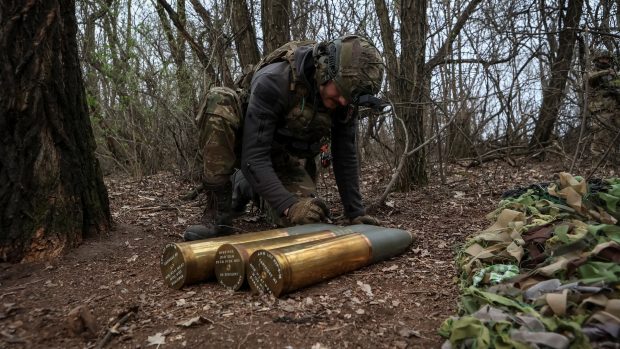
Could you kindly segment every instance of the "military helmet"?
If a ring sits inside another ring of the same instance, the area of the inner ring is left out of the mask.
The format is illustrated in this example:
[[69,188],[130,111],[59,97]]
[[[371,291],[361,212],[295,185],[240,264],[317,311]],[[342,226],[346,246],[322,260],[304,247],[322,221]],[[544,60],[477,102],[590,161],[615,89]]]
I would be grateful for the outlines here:
[[610,51],[602,49],[597,49],[599,50],[593,50],[592,55],[592,61],[595,66],[603,68],[608,68],[612,65],[613,59],[613,55]]
[[361,95],[376,95],[380,90],[384,72],[384,64],[382,58],[377,49],[368,39],[357,35],[346,35],[330,41],[317,44],[314,49],[314,55],[316,68],[315,79],[320,86],[331,80],[334,81],[341,95],[351,102],[356,101]]

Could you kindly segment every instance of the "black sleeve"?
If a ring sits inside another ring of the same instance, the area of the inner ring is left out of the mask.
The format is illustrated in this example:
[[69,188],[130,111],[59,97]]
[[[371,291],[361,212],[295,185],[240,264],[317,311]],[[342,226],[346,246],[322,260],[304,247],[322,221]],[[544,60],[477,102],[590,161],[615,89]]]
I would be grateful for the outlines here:
[[365,210],[362,201],[359,185],[358,162],[356,148],[356,131],[357,125],[356,118],[352,118],[349,122],[343,123],[338,117],[334,117],[332,123],[331,141],[334,173],[337,185],[343,206],[345,215],[349,218],[357,217],[365,214]]
[[289,192],[282,184],[275,172],[271,160],[272,141],[278,124],[279,118],[287,112],[288,96],[288,81],[277,75],[264,73],[255,77],[252,83],[250,98],[245,116],[242,147],[241,170],[255,192],[265,200],[280,214],[287,208],[298,201],[295,195]]

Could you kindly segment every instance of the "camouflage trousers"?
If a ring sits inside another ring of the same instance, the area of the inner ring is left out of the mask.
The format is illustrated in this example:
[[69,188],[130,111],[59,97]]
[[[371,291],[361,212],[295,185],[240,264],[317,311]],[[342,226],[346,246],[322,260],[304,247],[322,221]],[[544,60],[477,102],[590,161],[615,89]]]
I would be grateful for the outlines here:
[[591,127],[592,141],[590,144],[590,149],[593,154],[598,156],[602,155],[611,147],[609,160],[620,154],[619,142],[616,140],[615,144],[611,144],[614,138],[620,130],[620,96],[602,96],[596,94],[590,97],[589,110],[591,117]]
[[[272,223],[283,226],[290,225],[284,220],[263,200],[254,193],[249,183],[239,170],[241,149],[241,138],[243,123],[243,112],[241,102],[238,95],[234,90],[224,87],[215,87],[208,91],[198,113],[196,120],[200,133],[199,144],[202,150],[203,160],[203,179],[206,184],[216,186],[223,185],[229,181],[233,181],[233,210],[243,209],[249,200],[255,200]],[[274,170],[286,189],[299,197],[316,196],[316,186],[312,178],[304,166],[304,161],[286,152],[283,148],[273,147],[271,157]]]

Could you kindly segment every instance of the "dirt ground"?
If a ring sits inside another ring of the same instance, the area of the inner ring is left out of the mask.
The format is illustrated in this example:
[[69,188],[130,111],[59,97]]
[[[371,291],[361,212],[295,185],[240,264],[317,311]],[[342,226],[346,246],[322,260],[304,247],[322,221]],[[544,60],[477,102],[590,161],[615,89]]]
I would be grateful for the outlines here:
[[[108,236],[88,240],[63,258],[45,263],[9,265],[0,264],[0,348],[94,348],[103,346],[111,348],[344,348],[438,348],[443,341],[436,332],[443,320],[456,313],[457,292],[453,254],[469,235],[489,225],[484,216],[495,208],[502,192],[517,186],[551,180],[553,174],[563,170],[560,165],[530,164],[511,166],[501,161],[470,169],[460,166],[449,167],[445,185],[435,176],[428,187],[416,188],[406,194],[390,194],[386,205],[375,214],[386,226],[409,230],[416,237],[407,252],[400,256],[289,294],[280,299],[243,292],[233,293],[212,282],[189,286],[181,290],[169,289],[163,284],[159,265],[162,248],[167,242],[181,242],[181,233],[187,225],[197,222],[201,213],[200,200],[183,201],[178,198],[191,189],[193,184],[179,182],[174,174],[161,174],[142,179],[106,178],[115,228]],[[377,168],[363,170],[362,185],[365,200],[380,195],[389,178],[389,172]],[[337,192],[329,174],[324,174],[319,181],[320,194],[330,202],[335,216],[341,215]],[[235,222],[242,231],[270,230],[270,225],[254,211]],[[81,325],[70,319],[83,318],[81,326],[87,330],[76,336],[69,328]],[[72,312],[82,311],[82,316],[68,315]]]

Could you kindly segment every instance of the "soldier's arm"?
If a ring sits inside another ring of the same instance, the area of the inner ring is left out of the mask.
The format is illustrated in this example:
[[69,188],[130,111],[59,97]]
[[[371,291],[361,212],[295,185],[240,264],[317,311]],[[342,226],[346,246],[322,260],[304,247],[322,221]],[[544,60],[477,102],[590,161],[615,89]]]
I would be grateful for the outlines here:
[[357,217],[365,214],[365,210],[362,202],[362,198],[359,187],[358,159],[357,156],[355,135],[356,136],[357,119],[355,117],[345,124],[337,118],[333,118],[331,135],[331,139],[334,173],[337,185],[343,206],[345,215],[349,218]]
[[271,146],[279,118],[286,112],[288,93],[288,80],[284,81],[279,75],[262,73],[256,76],[252,84],[251,95],[249,100],[244,122],[241,165],[242,172],[256,193],[269,203],[280,215],[298,199],[284,187],[275,172],[271,160]]
[[613,69],[607,69],[605,70],[599,70],[588,74],[588,81],[592,84],[594,83],[600,78],[608,75],[613,76],[617,75]]

